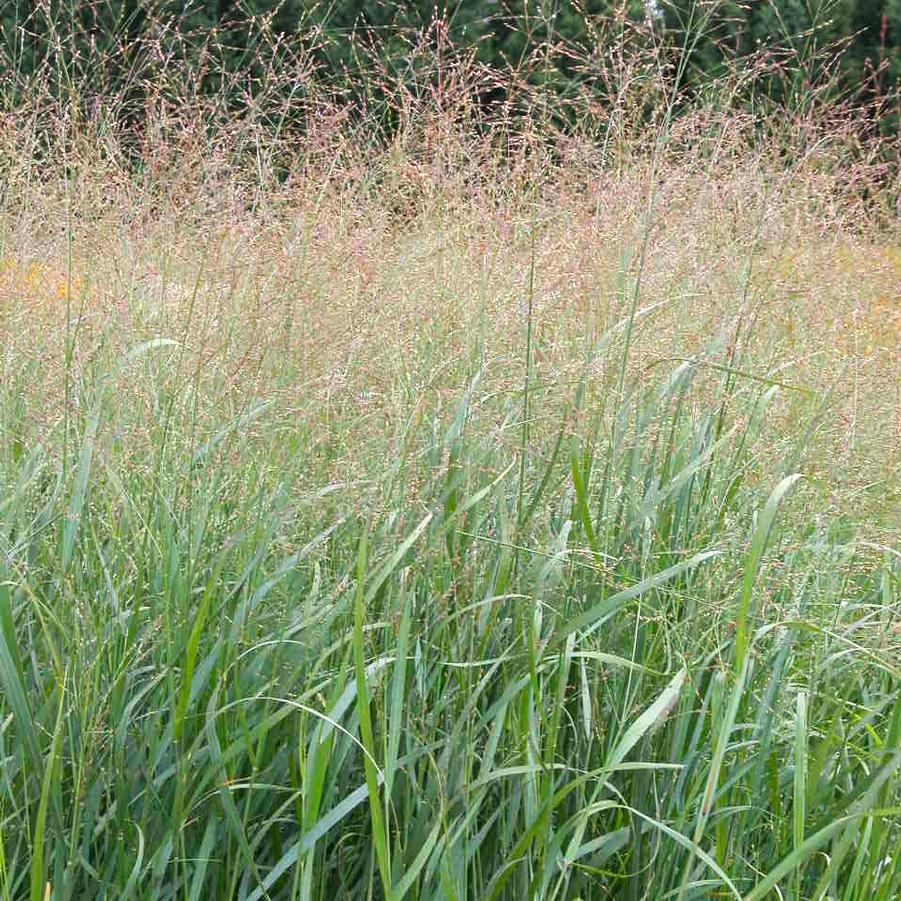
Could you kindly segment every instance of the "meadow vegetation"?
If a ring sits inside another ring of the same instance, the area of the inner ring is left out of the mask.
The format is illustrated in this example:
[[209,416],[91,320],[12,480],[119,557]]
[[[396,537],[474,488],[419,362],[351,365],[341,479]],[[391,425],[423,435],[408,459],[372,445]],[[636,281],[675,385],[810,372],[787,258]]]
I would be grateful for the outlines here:
[[690,99],[669,90],[671,69],[623,50],[609,59],[613,95],[575,117],[553,117],[543,99],[486,116],[472,105],[473,60],[436,61],[416,90],[393,85],[390,132],[305,86],[302,131],[263,98],[225,116],[214,100],[162,90],[144,108],[140,135],[108,110],[35,89],[6,110],[0,129],[0,330],[0,898],[481,899],[826,899],[891,901],[901,895],[901,496],[901,261],[896,144],[867,130],[866,113],[811,94],[798,109],[722,102],[748,87],[725,81]]

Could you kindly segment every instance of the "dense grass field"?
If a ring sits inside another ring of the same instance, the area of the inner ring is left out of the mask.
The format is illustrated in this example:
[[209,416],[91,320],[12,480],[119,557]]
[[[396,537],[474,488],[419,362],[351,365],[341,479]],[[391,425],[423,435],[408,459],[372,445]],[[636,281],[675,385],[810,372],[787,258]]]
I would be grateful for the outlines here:
[[826,899],[888,901],[901,897],[901,506],[901,254],[896,223],[825,139],[810,137],[808,153],[750,142],[740,120],[695,121],[691,133],[599,158],[575,142],[546,157],[529,148],[499,153],[438,120],[364,155],[333,142],[275,179],[264,151],[235,157],[223,134],[205,138],[190,124],[149,149],[137,173],[90,129],[61,134],[49,163],[37,114],[5,123],[0,243],[0,898],[256,899]]

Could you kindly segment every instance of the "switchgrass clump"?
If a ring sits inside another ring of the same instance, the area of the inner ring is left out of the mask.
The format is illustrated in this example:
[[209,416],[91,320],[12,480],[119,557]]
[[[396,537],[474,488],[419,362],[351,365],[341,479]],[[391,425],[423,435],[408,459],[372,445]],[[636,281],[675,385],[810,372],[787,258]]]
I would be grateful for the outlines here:
[[19,97],[0,132],[4,155],[0,242],[4,376],[0,399],[0,898],[745,898],[895,899],[901,892],[901,555],[898,548],[898,250],[884,146],[868,157],[824,108],[787,121],[687,100],[641,48],[603,71],[620,94],[567,131],[538,95],[531,124],[502,109],[493,119],[467,105],[479,67],[440,68],[442,92],[379,83],[395,117],[390,131],[365,132],[365,112],[310,92],[302,138],[270,125],[282,121],[260,97],[240,116],[158,91],[139,141],[104,114],[89,118],[46,97]]

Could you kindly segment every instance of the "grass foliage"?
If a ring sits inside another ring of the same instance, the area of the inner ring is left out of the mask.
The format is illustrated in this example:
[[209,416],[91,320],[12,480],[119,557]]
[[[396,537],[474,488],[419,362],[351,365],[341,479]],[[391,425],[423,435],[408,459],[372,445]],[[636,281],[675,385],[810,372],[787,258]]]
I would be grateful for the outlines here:
[[6,122],[1,276],[4,347],[0,427],[0,898],[479,899],[826,899],[891,901],[901,894],[901,692],[897,528],[897,251],[877,177],[864,191],[840,164],[846,147],[809,132],[786,154],[785,131],[708,111],[662,124],[656,141],[556,142],[552,154],[525,140],[498,150],[497,132],[471,138],[453,115],[416,121],[387,146],[358,155],[339,128],[287,173],[271,154],[184,119],[159,123],[137,171],[87,125],[24,110]]

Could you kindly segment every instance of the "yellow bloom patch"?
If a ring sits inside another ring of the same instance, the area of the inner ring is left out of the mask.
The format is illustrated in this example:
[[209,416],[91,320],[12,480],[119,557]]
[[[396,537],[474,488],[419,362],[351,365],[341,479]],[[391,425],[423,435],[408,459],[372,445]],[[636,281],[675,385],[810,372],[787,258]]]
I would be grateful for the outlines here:
[[19,301],[30,307],[43,307],[80,296],[84,289],[84,281],[77,276],[50,264],[35,260],[25,261],[13,256],[0,257],[0,296],[6,303]]

